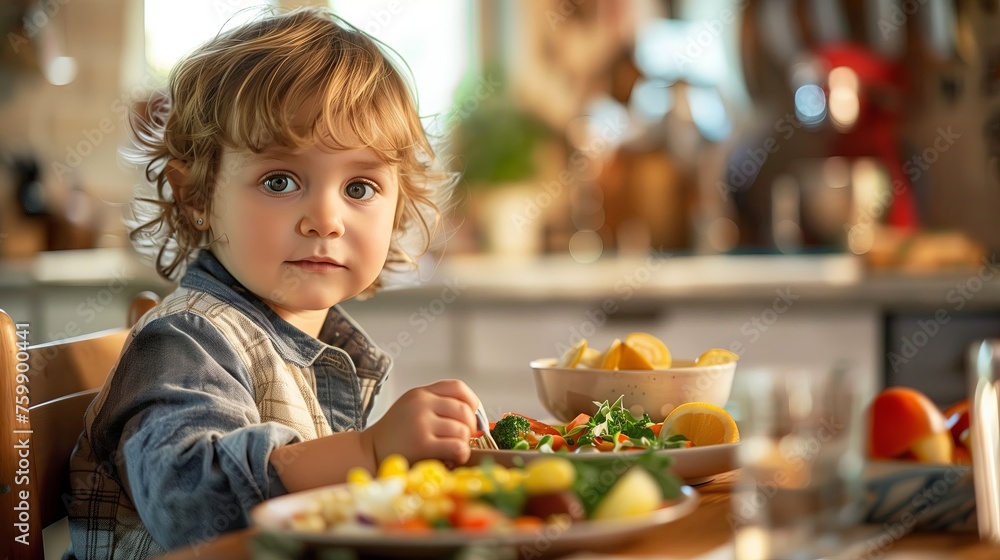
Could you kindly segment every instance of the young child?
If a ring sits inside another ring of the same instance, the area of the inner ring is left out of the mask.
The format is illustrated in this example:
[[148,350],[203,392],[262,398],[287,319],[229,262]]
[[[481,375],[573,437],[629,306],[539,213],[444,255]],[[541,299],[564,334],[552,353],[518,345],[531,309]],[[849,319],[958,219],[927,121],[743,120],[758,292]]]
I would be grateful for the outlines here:
[[353,465],[373,469],[388,454],[400,453],[412,461],[433,457],[459,465],[467,460],[478,398],[462,381],[447,380],[407,392],[373,425],[365,427],[373,399],[390,368],[390,360],[336,304],[378,288],[387,264],[413,262],[400,245],[402,234],[418,230],[427,243],[438,211],[432,200],[444,174],[436,173],[434,154],[422,128],[406,80],[376,42],[325,11],[309,9],[268,17],[218,36],[178,64],[171,76],[169,96],[151,102],[133,123],[138,149],[158,196],[137,200],[155,207],[131,232],[138,246],[157,248],[156,267],[165,278],[180,278],[179,287],[134,327],[118,363],[85,417],[86,426],[73,457],[70,507],[71,558],[147,557],[248,525],[248,511],[259,502],[281,494],[343,481]]

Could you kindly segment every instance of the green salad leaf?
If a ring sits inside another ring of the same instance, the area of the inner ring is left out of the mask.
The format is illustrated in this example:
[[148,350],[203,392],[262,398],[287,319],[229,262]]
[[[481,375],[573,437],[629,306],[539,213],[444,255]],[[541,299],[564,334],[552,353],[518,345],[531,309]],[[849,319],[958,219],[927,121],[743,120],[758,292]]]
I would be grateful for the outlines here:
[[[651,449],[658,449],[684,447],[683,443],[679,443],[658,439],[650,427],[655,424],[645,412],[640,419],[636,419],[623,404],[624,395],[618,398],[614,403],[593,401],[599,409],[591,418],[587,425],[575,428],[565,435],[569,436],[586,431],[577,439],[580,445],[592,444],[594,439],[598,437],[615,444],[615,451],[623,447],[632,447],[639,445]],[[629,437],[628,441],[619,441],[619,434]]]

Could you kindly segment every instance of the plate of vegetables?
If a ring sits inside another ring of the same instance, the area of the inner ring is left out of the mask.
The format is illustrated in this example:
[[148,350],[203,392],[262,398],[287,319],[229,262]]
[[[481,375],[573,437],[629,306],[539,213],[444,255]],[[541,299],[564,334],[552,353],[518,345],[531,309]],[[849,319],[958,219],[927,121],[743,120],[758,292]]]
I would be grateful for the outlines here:
[[333,547],[349,548],[357,553],[403,557],[438,557],[458,549],[473,547],[512,547],[520,556],[535,557],[574,550],[610,549],[622,545],[640,534],[690,514],[697,507],[698,493],[663,468],[670,460],[651,453],[638,453],[625,469],[612,461],[579,463],[554,454],[521,467],[509,468],[489,461],[449,470],[438,460],[421,460],[411,466],[400,456],[389,456],[374,475],[363,469],[353,470],[346,483],[274,498],[257,505],[251,512],[252,522],[270,537]]
[[637,419],[624,405],[621,397],[614,402],[594,402],[596,410],[593,415],[581,414],[567,424],[546,423],[517,413],[508,413],[490,425],[490,431],[500,450],[486,449],[480,437],[474,437],[470,444],[473,448],[470,464],[476,464],[488,460],[507,466],[523,464],[551,454],[562,455],[574,461],[603,461],[607,455],[621,456],[646,451],[658,457],[670,457],[672,471],[689,484],[700,484],[710,481],[717,475],[738,468],[737,453],[740,438],[737,425],[724,409],[708,403],[687,403],[677,407],[663,422],[653,422],[646,413]]

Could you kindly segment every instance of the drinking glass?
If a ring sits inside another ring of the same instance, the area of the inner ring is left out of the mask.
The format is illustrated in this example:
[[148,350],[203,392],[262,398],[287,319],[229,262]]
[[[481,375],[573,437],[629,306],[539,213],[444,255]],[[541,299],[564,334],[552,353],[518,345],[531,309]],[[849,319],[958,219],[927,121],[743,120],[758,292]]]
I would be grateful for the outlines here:
[[856,371],[843,365],[826,367],[811,365],[800,367],[779,367],[741,371],[735,384],[733,402],[741,436],[739,456],[742,472],[737,491],[733,494],[730,522],[734,531],[736,557],[740,560],[807,559],[827,557],[846,546],[845,531],[858,523],[863,499],[863,467],[862,408],[867,402],[867,383]]
[[1000,542],[1000,363],[1000,340],[992,339],[975,344],[970,349],[969,366],[970,429],[974,476],[976,510],[980,539],[996,544]]

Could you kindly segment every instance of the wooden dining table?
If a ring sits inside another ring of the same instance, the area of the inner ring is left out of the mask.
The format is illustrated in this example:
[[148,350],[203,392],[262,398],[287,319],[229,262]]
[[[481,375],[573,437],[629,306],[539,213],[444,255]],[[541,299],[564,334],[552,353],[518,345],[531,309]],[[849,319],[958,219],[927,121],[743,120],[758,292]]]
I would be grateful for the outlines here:
[[[573,560],[609,560],[617,558],[635,558],[725,560],[736,557],[730,513],[740,471],[736,470],[719,475],[712,481],[697,488],[700,498],[697,509],[692,513],[664,526],[649,531],[623,548],[602,552],[579,551],[563,557]],[[859,539],[837,556],[846,560],[901,560],[945,558],[963,560],[1000,559],[1000,546],[982,543],[975,533],[918,532],[903,536],[882,534],[877,526],[861,526],[858,531]],[[239,560],[253,558],[254,541],[262,538],[262,533],[254,527],[226,534],[195,546],[176,550],[164,557],[167,560]]]

